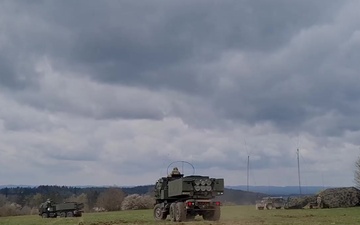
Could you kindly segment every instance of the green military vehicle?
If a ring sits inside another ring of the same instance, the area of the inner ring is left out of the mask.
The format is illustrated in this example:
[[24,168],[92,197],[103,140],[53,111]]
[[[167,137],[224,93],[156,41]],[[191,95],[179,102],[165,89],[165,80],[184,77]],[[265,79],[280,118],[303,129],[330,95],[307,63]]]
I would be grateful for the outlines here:
[[49,200],[47,200],[47,201],[41,204],[39,208],[39,215],[43,217],[44,218],[56,218],[57,216],[64,217],[81,217],[83,212],[84,204],[82,203],[73,202],[55,203]]
[[179,222],[193,219],[198,215],[202,216],[204,220],[217,221],[220,219],[220,202],[214,200],[215,197],[224,194],[224,179],[211,178],[207,176],[201,176],[195,175],[185,176],[179,172],[176,166],[168,177],[163,177],[158,180],[155,185],[155,197],[156,201],[153,212],[155,220],[165,220],[169,214],[170,220]]

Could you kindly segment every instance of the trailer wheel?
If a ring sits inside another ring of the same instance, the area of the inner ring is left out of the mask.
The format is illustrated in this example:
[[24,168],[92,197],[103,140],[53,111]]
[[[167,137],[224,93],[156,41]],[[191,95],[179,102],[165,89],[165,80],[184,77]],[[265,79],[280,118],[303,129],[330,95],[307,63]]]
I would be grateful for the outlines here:
[[183,202],[178,202],[177,204],[176,202],[175,209],[175,221],[180,222],[185,221],[186,219],[186,210]]
[[167,216],[167,214],[163,212],[161,205],[162,204],[156,204],[154,208],[154,216],[155,220],[159,221],[161,220],[165,220]]
[[73,217],[74,215],[72,211],[70,211],[66,213],[66,216],[69,217]]

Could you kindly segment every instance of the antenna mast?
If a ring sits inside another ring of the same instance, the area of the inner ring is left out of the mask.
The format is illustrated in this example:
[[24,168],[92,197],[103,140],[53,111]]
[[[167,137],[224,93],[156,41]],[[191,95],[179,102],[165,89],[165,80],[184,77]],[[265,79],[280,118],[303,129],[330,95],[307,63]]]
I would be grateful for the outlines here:
[[298,171],[298,176],[299,188],[299,192],[301,196],[302,193],[301,189],[301,185],[300,170],[299,155],[299,149],[297,149],[297,157]]

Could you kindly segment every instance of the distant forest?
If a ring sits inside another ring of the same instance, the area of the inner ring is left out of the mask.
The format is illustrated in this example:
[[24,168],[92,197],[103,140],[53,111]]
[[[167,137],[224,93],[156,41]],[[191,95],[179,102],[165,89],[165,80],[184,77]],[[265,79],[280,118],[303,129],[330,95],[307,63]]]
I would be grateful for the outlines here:
[[128,188],[124,187],[123,188],[115,187],[87,187],[83,188],[78,187],[58,186],[41,185],[37,187],[22,187],[6,188],[0,189],[0,195],[3,195],[10,202],[15,203],[21,206],[25,206],[27,205],[33,207],[40,205],[44,201],[49,198],[55,202],[63,202],[70,199],[81,195],[86,196],[86,201],[89,208],[93,208],[96,204],[97,201],[100,194],[104,192],[110,188],[116,188],[121,190],[125,195],[138,194],[143,195],[145,194],[152,195],[153,189],[153,185],[144,186],[140,186]]

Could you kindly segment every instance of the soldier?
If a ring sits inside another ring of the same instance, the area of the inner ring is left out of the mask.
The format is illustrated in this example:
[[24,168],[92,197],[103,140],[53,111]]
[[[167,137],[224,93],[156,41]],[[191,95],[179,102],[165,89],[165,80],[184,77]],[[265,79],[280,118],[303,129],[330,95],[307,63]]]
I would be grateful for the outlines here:
[[169,177],[171,177],[181,175],[181,174],[178,169],[177,167],[174,167],[172,171],[169,175]]
[[51,204],[51,200],[49,199],[47,199],[45,203],[46,208],[49,212],[50,210]]
[[174,167],[171,173],[173,175],[180,175],[180,173],[177,167]]
[[322,200],[320,196],[318,196],[317,199],[317,204],[318,208],[322,208]]

